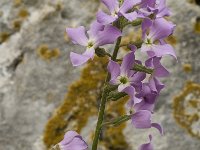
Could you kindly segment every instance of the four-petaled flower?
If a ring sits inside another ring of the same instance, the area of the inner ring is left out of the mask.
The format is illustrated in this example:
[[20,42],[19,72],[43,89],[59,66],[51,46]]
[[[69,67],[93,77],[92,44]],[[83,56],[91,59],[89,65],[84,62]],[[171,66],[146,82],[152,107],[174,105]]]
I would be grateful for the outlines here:
[[83,28],[83,26],[76,28],[67,28],[66,31],[68,35],[71,39],[74,44],[76,44],[87,47],[86,48],[86,50],[83,54],[79,54],[72,52],[70,54],[70,58],[73,65],[74,66],[79,66],[83,64],[89,60],[89,59],[93,59],[95,53],[95,49],[101,46],[108,44],[113,44],[118,37],[121,36],[121,31],[115,27],[110,25],[107,25],[105,26],[95,21],[92,24],[89,31],[87,32],[88,36],[87,38],[86,33],[84,26]]

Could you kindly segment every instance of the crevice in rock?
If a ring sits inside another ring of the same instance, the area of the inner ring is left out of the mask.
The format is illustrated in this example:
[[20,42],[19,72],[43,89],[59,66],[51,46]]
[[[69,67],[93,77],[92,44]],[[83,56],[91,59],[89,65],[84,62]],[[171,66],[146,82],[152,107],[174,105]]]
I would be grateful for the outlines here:
[[9,72],[15,72],[15,71],[20,63],[21,63],[24,57],[24,53],[26,52],[22,52],[19,56],[14,59],[13,61],[7,68]]

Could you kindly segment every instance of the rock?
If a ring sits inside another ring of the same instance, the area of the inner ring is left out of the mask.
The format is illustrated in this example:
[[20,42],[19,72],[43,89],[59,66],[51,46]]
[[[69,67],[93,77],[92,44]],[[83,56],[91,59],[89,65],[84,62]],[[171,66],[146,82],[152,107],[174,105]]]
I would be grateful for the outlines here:
[[[62,0],[49,2],[48,0],[39,1],[19,0],[16,6],[16,1],[0,0],[0,7],[1,12],[0,21],[0,34],[4,32],[9,33],[9,38],[0,44],[0,139],[0,149],[9,150],[44,150],[45,148],[42,142],[42,137],[45,125],[47,121],[53,113],[56,108],[61,104],[68,87],[71,83],[79,77],[80,68],[73,68],[69,60],[69,53],[72,51],[83,51],[78,47],[68,42],[65,33],[66,26],[75,26],[84,25],[88,27],[94,17],[94,13],[98,10],[98,3],[93,0],[77,1]],[[173,111],[172,106],[174,96],[180,93],[188,79],[196,83],[200,82],[199,74],[200,38],[199,33],[194,32],[194,21],[200,14],[199,6],[186,0],[179,1],[167,0],[173,14],[171,18],[177,25],[175,36],[177,41],[175,47],[178,57],[178,64],[170,58],[166,58],[163,62],[167,68],[171,71],[171,77],[162,80],[166,84],[166,88],[162,93],[156,109],[154,120],[162,123],[165,130],[165,136],[161,137],[158,132],[153,130],[145,131],[136,130],[128,123],[127,127],[124,131],[126,138],[133,150],[137,149],[138,145],[148,140],[148,133],[153,133],[153,141],[156,150],[186,150],[191,149],[196,150],[200,149],[199,139],[190,136],[184,129],[179,127],[172,116]],[[37,53],[37,49],[44,44],[48,45],[49,51],[58,48],[60,53],[57,57],[53,57],[46,59]],[[18,13],[21,8],[26,8],[30,15],[25,19],[22,20],[19,30],[15,30],[12,25],[13,21],[19,18]],[[88,132],[96,119],[90,119],[89,124],[81,131],[86,138]],[[187,74],[182,69],[184,64],[190,64],[192,67],[192,72]]]

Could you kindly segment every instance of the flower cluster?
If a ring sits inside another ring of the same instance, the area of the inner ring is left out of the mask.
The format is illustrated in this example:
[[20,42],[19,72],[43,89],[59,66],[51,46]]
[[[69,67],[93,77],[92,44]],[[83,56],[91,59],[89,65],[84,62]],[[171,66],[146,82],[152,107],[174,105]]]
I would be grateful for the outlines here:
[[[81,54],[70,52],[70,58],[73,66],[79,66],[94,58],[95,53],[101,57],[106,56],[111,57],[107,67],[109,74],[105,85],[111,85],[117,87],[108,90],[104,89],[102,96],[102,108],[108,99],[114,97],[118,98],[128,95],[130,99],[127,104],[127,108],[129,113],[124,120],[128,120],[131,119],[134,127],[138,129],[154,128],[158,129],[161,134],[163,134],[163,130],[160,124],[152,122],[151,118],[154,111],[154,108],[161,90],[164,88],[164,84],[160,82],[159,78],[168,76],[170,74],[165,67],[161,65],[161,60],[164,56],[169,55],[176,59],[176,55],[172,46],[166,43],[165,39],[173,33],[175,26],[173,23],[165,19],[170,13],[169,9],[167,8],[165,0],[100,0],[108,9],[108,14],[100,10],[97,14],[97,19],[91,24],[90,28],[87,32],[83,26],[76,28],[67,28],[66,31],[74,44],[77,44],[85,47],[85,52]],[[141,25],[142,33],[141,45],[134,45],[132,41],[126,46],[131,50],[121,59],[117,59],[117,53],[120,48],[120,44],[123,30],[126,26],[130,26]],[[71,134],[67,133],[67,145],[72,147],[77,146],[74,150],[84,150],[88,148],[80,136],[73,132],[72,137],[68,138]],[[151,143],[152,135],[149,135],[150,143],[144,144],[140,146],[139,150],[153,150],[153,147]],[[113,55],[101,47],[108,44],[113,44],[116,43]],[[138,52],[146,53],[147,60],[136,60],[135,55],[136,50]],[[99,138],[99,131],[103,123],[103,117],[100,116],[97,125],[96,133],[95,137]],[[67,146],[62,146],[64,150],[68,150]],[[123,122],[122,119],[118,119],[118,122]],[[97,145],[95,139],[94,140],[94,145]],[[105,111],[105,109],[103,108],[99,111]],[[95,146],[94,146],[92,150],[96,150]],[[100,115],[105,114],[101,112]]]

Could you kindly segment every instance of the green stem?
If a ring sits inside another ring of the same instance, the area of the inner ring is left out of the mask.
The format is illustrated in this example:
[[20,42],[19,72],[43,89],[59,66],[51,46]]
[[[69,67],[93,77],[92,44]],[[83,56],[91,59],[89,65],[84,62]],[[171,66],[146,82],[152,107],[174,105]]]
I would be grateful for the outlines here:
[[[102,94],[100,106],[98,117],[98,119],[97,123],[94,137],[92,146],[92,150],[97,150],[98,140],[99,142],[99,137],[101,132],[102,126],[101,126],[103,122],[104,118],[106,103],[109,92],[110,91],[106,88],[107,82],[108,82],[110,77],[108,73],[106,79],[104,86],[104,88]],[[117,40],[117,43],[116,43],[112,57],[112,61],[113,60],[115,61],[117,57],[118,51],[120,47],[121,39],[121,38],[120,36]]]

